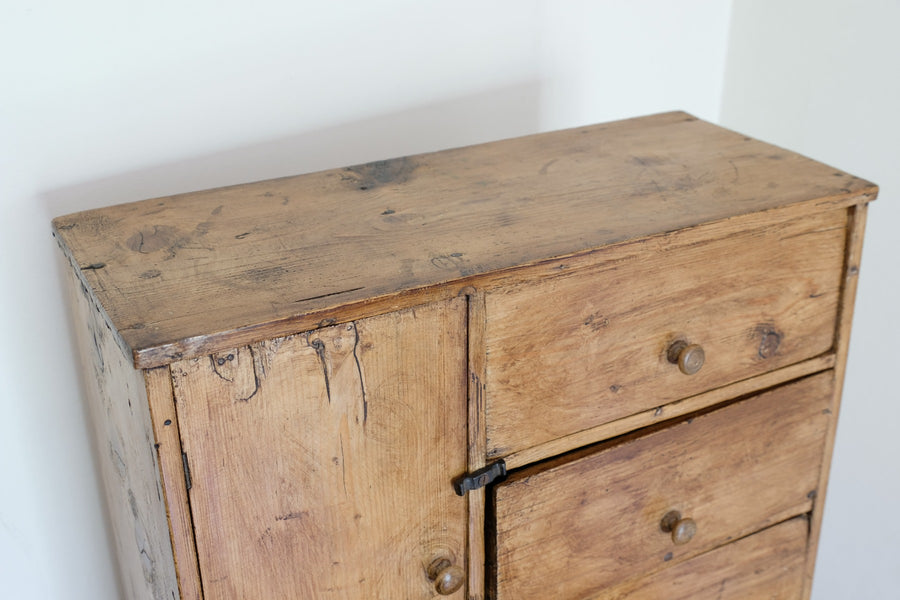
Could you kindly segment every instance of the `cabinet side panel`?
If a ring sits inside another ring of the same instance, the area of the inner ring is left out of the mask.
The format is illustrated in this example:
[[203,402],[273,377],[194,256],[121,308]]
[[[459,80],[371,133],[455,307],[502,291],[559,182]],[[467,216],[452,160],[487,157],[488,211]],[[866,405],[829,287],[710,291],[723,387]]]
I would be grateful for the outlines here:
[[[453,491],[452,480],[467,470],[465,297],[264,342],[172,365],[179,427],[191,474],[190,496],[204,595],[218,599],[326,598],[331,599],[385,598],[424,599],[437,595],[425,572],[435,559],[445,558],[461,585],[466,571],[467,502]],[[447,597],[464,598],[465,585]]]
[[834,370],[834,396],[833,409],[835,416],[827,434],[822,465],[822,470],[810,522],[810,538],[803,598],[808,598],[811,593],[811,589],[821,525],[824,511],[824,503],[835,438],[846,366],[853,312],[861,260],[868,205],[863,204],[849,208],[849,220],[847,230],[847,240],[840,306],[835,338],[835,351],[837,358]]
[[131,359],[122,352],[111,331],[74,272],[69,270],[70,303],[75,321],[87,397],[107,504],[108,517],[112,525],[123,595],[130,599],[178,599],[179,595],[162,487],[160,481],[144,377],[142,373],[133,368]]

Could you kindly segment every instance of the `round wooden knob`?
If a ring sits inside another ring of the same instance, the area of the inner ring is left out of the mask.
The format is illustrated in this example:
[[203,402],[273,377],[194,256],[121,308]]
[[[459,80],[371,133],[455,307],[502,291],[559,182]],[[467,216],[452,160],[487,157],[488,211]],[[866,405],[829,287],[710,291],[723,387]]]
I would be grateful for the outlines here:
[[677,545],[682,545],[687,543],[693,538],[697,531],[697,527],[696,523],[693,519],[684,517],[683,519],[679,511],[669,511],[663,518],[659,526],[664,532],[671,533],[672,541]]
[[428,569],[428,577],[433,581],[436,592],[440,595],[451,595],[461,588],[465,579],[465,574],[462,568],[453,564],[448,558],[438,558],[433,561]]
[[702,347],[697,344],[689,344],[684,341],[677,341],[668,348],[667,357],[670,362],[678,365],[681,372],[688,375],[692,375],[698,372],[702,367],[705,361],[705,353]]

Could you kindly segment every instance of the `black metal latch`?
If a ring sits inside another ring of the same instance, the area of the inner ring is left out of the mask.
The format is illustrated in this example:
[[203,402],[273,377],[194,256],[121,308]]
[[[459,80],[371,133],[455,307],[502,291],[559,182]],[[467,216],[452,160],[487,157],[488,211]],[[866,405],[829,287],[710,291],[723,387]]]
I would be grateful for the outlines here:
[[458,496],[464,496],[467,491],[479,489],[501,478],[505,477],[507,473],[505,463],[502,459],[493,463],[471,473],[463,476],[453,481],[453,487]]

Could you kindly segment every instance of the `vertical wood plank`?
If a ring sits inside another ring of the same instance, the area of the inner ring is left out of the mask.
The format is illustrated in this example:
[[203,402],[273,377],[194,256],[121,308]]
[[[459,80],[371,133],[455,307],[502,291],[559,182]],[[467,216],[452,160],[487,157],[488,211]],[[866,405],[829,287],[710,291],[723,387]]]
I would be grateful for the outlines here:
[[[445,557],[466,576],[467,502],[454,493],[451,482],[467,468],[466,349],[466,299],[450,300],[261,343],[172,365],[177,414],[193,482],[190,495],[204,593],[208,598],[238,599],[325,598],[332,599],[387,598],[432,598],[437,594],[425,571],[434,559]],[[449,597],[464,598],[465,586]]]
[[162,480],[181,600],[203,600],[201,585],[186,485],[186,478],[173,395],[171,374],[168,366],[145,371],[145,379],[151,419],[156,442],[157,459]]
[[71,268],[67,268],[70,297],[83,370],[89,409],[99,456],[99,466],[107,503],[107,514],[111,523],[123,597],[129,599],[177,600],[179,592],[163,493],[155,449],[155,440],[148,407],[147,390],[142,373],[134,369],[131,358],[123,353],[99,308],[92,303],[86,289]]
[[826,439],[820,478],[810,522],[810,533],[803,598],[809,598],[811,591],[824,508],[825,495],[829,476],[847,361],[852,320],[862,254],[862,250],[868,205],[862,204],[848,208],[849,216],[847,232],[846,255],[843,276],[843,281],[834,346],[837,359],[834,371],[834,399],[832,407],[834,414]]
[[[468,353],[469,369],[468,392],[468,463],[470,472],[484,467],[486,463],[486,442],[484,398],[485,394],[485,347],[484,342],[485,320],[485,296],[483,291],[472,289],[468,296]],[[469,556],[468,594],[469,600],[483,600],[485,591],[485,488],[468,492],[469,518],[468,552]]]

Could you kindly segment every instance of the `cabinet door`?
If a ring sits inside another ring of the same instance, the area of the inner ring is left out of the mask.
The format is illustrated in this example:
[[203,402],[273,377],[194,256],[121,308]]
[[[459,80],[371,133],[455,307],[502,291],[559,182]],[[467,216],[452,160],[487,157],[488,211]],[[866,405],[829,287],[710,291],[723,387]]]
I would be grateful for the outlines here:
[[[272,599],[295,598],[433,598],[437,593],[428,573],[432,563],[443,565],[443,585],[454,588],[453,578],[465,572],[467,504],[452,490],[451,479],[467,470],[465,300],[456,299],[315,330],[172,365],[178,421],[192,481],[190,496],[204,595],[208,598]],[[451,597],[464,597],[464,585]]]

